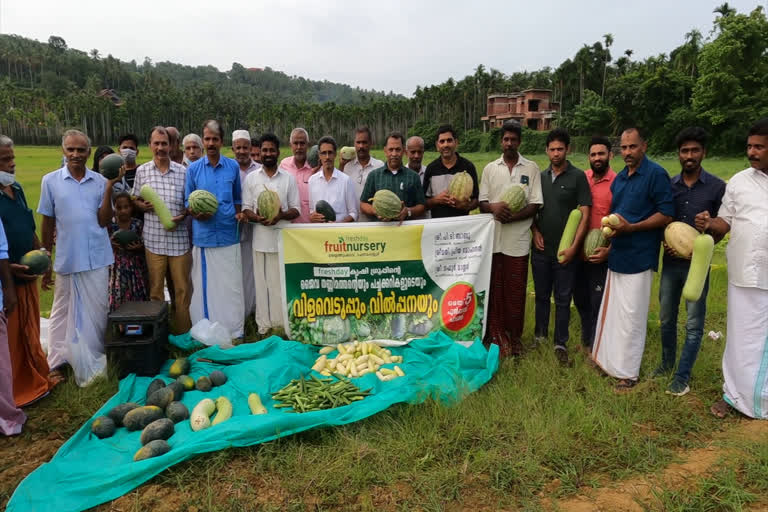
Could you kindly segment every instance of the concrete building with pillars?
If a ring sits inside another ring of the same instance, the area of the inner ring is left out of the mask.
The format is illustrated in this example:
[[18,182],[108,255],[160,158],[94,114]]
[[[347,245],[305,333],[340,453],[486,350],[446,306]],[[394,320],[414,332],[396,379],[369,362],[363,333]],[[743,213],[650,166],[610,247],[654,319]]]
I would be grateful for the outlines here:
[[516,120],[523,126],[533,130],[544,131],[550,130],[554,117],[559,111],[559,102],[552,101],[552,90],[532,88],[513,93],[502,93],[490,94],[487,99],[487,115],[482,117],[485,130],[496,127],[501,127],[504,122],[510,119]]

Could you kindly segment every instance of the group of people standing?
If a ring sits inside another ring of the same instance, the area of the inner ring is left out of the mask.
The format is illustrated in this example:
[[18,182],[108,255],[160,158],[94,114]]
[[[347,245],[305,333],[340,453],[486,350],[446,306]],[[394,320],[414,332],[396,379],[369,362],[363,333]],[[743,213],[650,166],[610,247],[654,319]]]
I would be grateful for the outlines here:
[[[109,312],[128,300],[165,300],[166,287],[172,301],[172,331],[182,334],[203,318],[223,324],[233,339],[244,337],[244,318],[253,314],[261,336],[283,328],[278,256],[278,228],[293,223],[326,222],[314,206],[322,199],[334,209],[336,222],[389,221],[469,215],[475,208],[493,215],[496,221],[485,344],[497,343],[502,357],[521,355],[529,262],[535,289],[535,343],[548,339],[551,300],[554,295],[554,355],[563,366],[571,365],[568,349],[571,300],[581,317],[581,348],[599,369],[616,379],[616,391],[627,391],[637,383],[645,342],[653,272],[658,270],[660,247],[665,247],[660,285],[662,358],[654,377],[675,373],[666,392],[679,396],[689,392],[691,373],[703,335],[707,288],[696,303],[687,303],[686,339],[677,366],[677,313],[689,264],[663,243],[663,228],[673,220],[685,222],[720,239],[729,232],[728,341],[724,358],[724,399],[713,406],[712,413],[723,417],[733,407],[756,419],[768,417],[768,220],[768,119],[757,122],[748,134],[747,151],[751,166],[726,183],[701,168],[707,147],[706,133],[696,126],[682,131],[676,139],[682,172],[674,177],[646,156],[645,138],[636,127],[622,131],[619,147],[626,166],[617,174],[610,166],[614,146],[608,138],[594,137],[589,144],[589,169],[582,171],[569,162],[570,137],[564,129],[551,130],[545,142],[550,165],[544,170],[518,152],[523,132],[518,122],[505,122],[500,131],[501,157],[485,166],[480,179],[473,164],[458,153],[459,138],[453,127],[441,126],[434,141],[440,156],[424,166],[424,139],[391,133],[384,140],[385,162],[371,156],[372,134],[366,126],[354,131],[354,156],[342,154],[337,168],[337,142],[328,135],[317,140],[317,162],[309,162],[309,135],[302,127],[292,130],[289,141],[292,155],[280,161],[280,139],[268,133],[254,139],[245,129],[232,132],[233,160],[221,154],[225,133],[217,120],[205,121],[201,135],[189,134],[180,141],[176,128],[156,126],[147,137],[153,160],[137,166],[139,139],[130,133],[120,138],[119,149],[125,164],[112,180],[86,167],[91,150],[87,135],[72,129],[61,138],[65,165],[43,177],[38,211],[42,216],[42,241],[36,236],[34,218],[15,176],[13,142],[0,135],[0,270],[4,308],[0,321],[0,433],[17,434],[26,418],[19,408],[40,398],[65,377],[63,365],[71,365],[77,385],[86,385],[106,370],[103,338]],[[53,247],[56,243],[54,266],[42,276],[42,289],[55,285],[46,358],[40,346],[38,281],[19,260],[28,250]],[[607,243],[585,258],[582,247],[586,236],[609,213],[620,219]],[[381,189],[391,190],[403,201],[395,218],[379,218],[369,200]],[[165,228],[140,189],[149,184],[169,208],[174,226]],[[215,213],[196,213],[189,208],[189,195],[196,190],[208,190],[219,202]],[[451,178],[462,171],[472,176],[473,189],[469,198],[461,201],[448,193]],[[581,217],[572,245],[559,252],[558,246],[571,210],[580,209]],[[280,209],[269,219],[259,211],[258,197],[266,188],[278,194]],[[501,198],[510,184],[523,186],[526,206],[513,212]],[[137,238],[125,246],[112,237],[116,232],[135,231]],[[100,146],[94,156],[94,170],[112,148]]]

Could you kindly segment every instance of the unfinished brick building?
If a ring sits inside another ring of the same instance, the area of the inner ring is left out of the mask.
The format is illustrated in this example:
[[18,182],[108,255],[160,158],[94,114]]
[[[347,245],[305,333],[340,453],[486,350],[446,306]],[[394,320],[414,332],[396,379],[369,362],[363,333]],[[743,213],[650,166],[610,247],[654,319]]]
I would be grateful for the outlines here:
[[559,102],[552,101],[552,91],[548,89],[532,89],[511,93],[498,93],[489,95],[487,99],[487,115],[480,118],[484,123],[485,130],[495,127],[501,127],[504,121],[511,119],[517,120],[520,124],[533,130],[546,131],[551,129],[552,120],[559,110]]

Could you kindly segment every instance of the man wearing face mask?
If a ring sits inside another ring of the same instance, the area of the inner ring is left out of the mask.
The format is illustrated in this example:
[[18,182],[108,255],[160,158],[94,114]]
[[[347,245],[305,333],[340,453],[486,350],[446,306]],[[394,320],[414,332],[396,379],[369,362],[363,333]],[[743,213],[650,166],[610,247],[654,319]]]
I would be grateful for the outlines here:
[[130,133],[122,135],[119,139],[119,152],[123,158],[124,162],[125,174],[122,180],[118,183],[114,192],[117,193],[122,191],[130,193],[133,188],[136,172],[138,165],[136,161],[139,152],[138,147],[138,139],[135,134]]
[[14,147],[12,139],[0,134],[0,218],[6,233],[9,246],[9,262],[19,304],[7,317],[8,345],[12,367],[14,400],[17,406],[24,406],[44,396],[55,384],[48,379],[49,369],[45,355],[40,344],[39,304],[38,277],[27,273],[29,267],[18,264],[21,257],[29,251],[40,248],[41,244],[35,232],[35,222],[32,210],[28,207],[23,188],[16,180]]
[[[247,223],[240,223],[240,237],[243,283],[245,315],[248,316],[254,313],[256,296],[253,269],[253,254],[252,249],[253,227]],[[246,177],[261,166],[251,159],[251,138],[248,130],[235,130],[232,135],[232,149],[239,167],[241,184],[244,188]]]

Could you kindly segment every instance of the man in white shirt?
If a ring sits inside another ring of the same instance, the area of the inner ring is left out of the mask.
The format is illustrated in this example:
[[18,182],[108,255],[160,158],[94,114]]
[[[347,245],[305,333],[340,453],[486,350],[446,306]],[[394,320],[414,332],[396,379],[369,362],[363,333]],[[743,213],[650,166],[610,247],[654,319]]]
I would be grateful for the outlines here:
[[711,406],[711,411],[717,418],[723,418],[734,408],[751,418],[768,420],[768,316],[768,117],[754,124],[748,133],[747,154],[751,167],[736,174],[728,181],[717,218],[711,218],[707,210],[696,215],[696,228],[710,232],[716,239],[730,232],[726,255],[728,264],[727,339],[722,363],[724,382],[722,399]]
[[[240,227],[240,238],[245,317],[255,312],[255,285],[253,272],[252,251],[252,244],[253,230],[251,224],[243,223]],[[260,165],[251,160],[251,138],[248,130],[235,130],[232,135],[232,149],[240,170],[240,179],[243,191],[245,187],[245,181],[248,175],[258,169]]]
[[419,174],[420,181],[423,183],[426,170],[426,166],[422,164],[425,148],[425,144],[423,138],[417,136],[409,137],[406,142],[407,167],[413,170]]
[[[248,174],[243,191],[243,212],[237,217],[240,222],[253,222],[253,268],[256,293],[255,318],[260,335],[265,335],[273,328],[283,327],[282,311],[285,306],[281,301],[281,293],[278,251],[278,231],[275,225],[285,225],[299,216],[300,202],[295,178],[277,165],[279,154],[279,140],[274,134],[268,133],[260,138],[260,153],[262,161],[262,167]],[[258,197],[267,188],[278,194],[281,208],[272,219],[265,218],[258,210]]]
[[[358,198],[362,193],[367,178],[371,171],[379,168],[384,167],[384,162],[375,158],[370,155],[370,149],[372,142],[372,137],[370,129],[366,126],[362,126],[355,130],[354,139],[354,143],[356,154],[356,159],[346,163],[342,171],[351,178]],[[361,212],[359,219],[360,222],[374,220]]]
[[318,201],[323,200],[330,204],[334,211],[337,222],[354,222],[359,214],[359,200],[355,193],[355,188],[349,176],[334,168],[337,149],[336,141],[331,136],[324,136],[318,142],[318,151],[321,168],[320,172],[315,173],[309,180],[310,207],[311,211],[310,218],[311,222],[328,222],[324,215],[314,211]]
[[[487,326],[484,344],[496,343],[499,347],[501,357],[522,354],[521,339],[525,314],[528,260],[531,244],[531,228],[533,217],[543,203],[540,174],[537,164],[523,157],[518,151],[521,141],[522,128],[516,121],[506,121],[501,130],[502,157],[485,166],[481,179],[479,194],[479,207],[482,213],[492,213],[496,220]],[[502,193],[511,185],[521,185],[526,192],[527,206],[515,213],[511,212],[506,203],[501,201]]]

